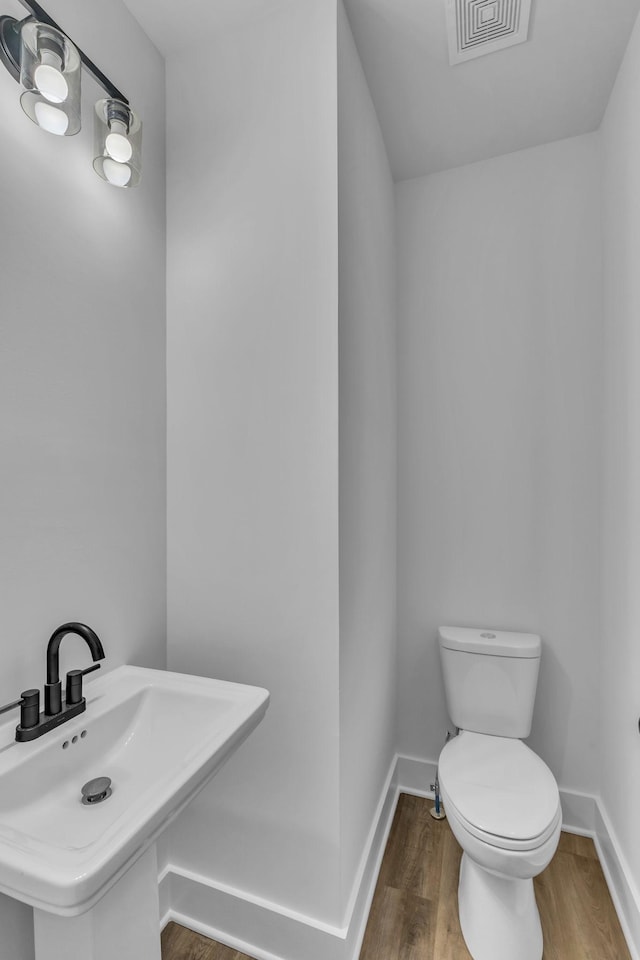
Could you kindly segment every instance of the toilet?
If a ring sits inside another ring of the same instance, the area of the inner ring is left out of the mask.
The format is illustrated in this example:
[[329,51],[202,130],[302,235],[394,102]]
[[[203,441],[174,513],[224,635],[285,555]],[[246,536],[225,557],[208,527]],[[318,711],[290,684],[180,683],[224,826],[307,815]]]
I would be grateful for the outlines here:
[[442,626],[439,631],[439,645],[448,711],[460,734],[447,742],[439,757],[439,785],[450,826],[463,851],[458,888],[459,918],[464,939],[474,960],[541,960],[543,952],[542,933],[532,880],[548,866],[556,850],[561,832],[562,812],[557,784],[549,768],[522,740],[530,734],[542,644],[538,635]]

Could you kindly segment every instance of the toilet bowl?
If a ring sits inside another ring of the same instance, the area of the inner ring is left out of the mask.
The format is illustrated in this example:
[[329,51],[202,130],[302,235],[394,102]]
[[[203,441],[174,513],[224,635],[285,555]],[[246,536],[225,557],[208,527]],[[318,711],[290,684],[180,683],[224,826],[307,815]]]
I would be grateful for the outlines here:
[[458,890],[459,918],[464,939],[474,960],[542,960],[543,939],[532,879],[548,866],[558,846],[562,816],[557,784],[547,765],[521,740],[530,730],[540,654],[540,638],[533,636],[454,628],[440,628],[440,644],[448,707],[454,722],[463,718],[467,726],[441,750],[438,767],[440,788],[450,826],[463,851]]
[[542,935],[532,879],[548,866],[558,846],[562,816],[557,785],[550,770],[522,741],[468,732],[463,732],[447,744],[440,755],[439,768],[440,789],[451,828],[463,851],[458,896],[460,921],[465,940],[474,960],[540,960],[542,953]]

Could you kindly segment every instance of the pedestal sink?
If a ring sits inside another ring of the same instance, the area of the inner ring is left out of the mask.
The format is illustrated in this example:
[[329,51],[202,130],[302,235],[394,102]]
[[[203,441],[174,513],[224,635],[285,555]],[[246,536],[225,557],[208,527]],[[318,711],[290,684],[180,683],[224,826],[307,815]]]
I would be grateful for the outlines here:
[[[156,670],[124,666],[86,684],[87,711],[32,743],[15,743],[11,723],[0,725],[0,892],[34,906],[36,960],[129,960],[156,960],[160,957],[157,876],[155,839],[259,723],[268,707],[269,693],[261,688]],[[111,780],[111,794],[95,802],[83,803],[82,788],[90,781],[103,777]]]

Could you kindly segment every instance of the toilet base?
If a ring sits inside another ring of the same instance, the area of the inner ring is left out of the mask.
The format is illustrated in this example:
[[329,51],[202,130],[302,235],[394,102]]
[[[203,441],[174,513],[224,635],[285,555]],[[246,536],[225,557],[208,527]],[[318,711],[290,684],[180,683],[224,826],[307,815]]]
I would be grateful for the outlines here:
[[483,868],[464,853],[461,862],[458,895],[460,924],[466,944],[474,960],[541,960],[543,952],[543,941],[540,920],[531,879],[515,879],[500,876]]

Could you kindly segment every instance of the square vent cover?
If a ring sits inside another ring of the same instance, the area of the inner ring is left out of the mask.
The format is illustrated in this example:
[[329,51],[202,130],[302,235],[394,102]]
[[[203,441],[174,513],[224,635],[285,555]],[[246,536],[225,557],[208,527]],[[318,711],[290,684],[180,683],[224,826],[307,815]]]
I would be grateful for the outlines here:
[[453,65],[526,41],[528,36],[531,0],[446,0],[450,62]]

